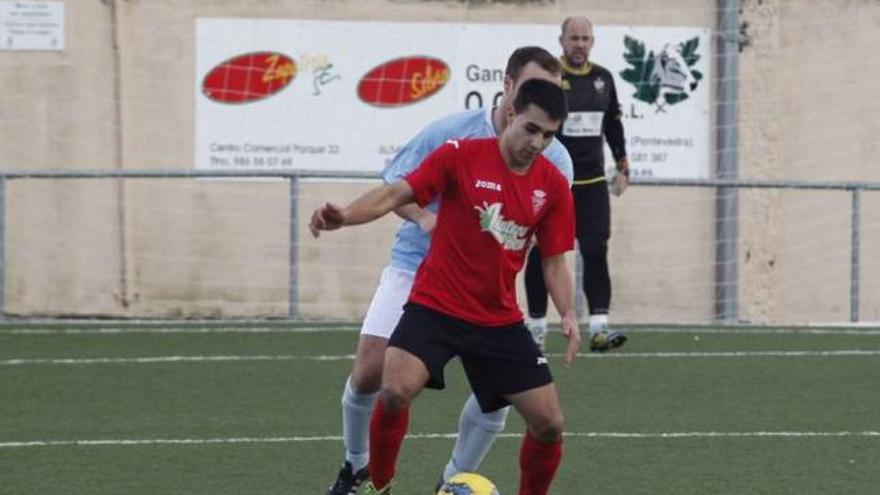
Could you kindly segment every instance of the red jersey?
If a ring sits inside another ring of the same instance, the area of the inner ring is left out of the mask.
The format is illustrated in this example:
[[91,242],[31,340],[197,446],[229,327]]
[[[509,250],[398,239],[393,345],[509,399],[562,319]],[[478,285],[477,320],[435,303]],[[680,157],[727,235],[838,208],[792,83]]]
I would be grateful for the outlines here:
[[413,190],[418,204],[423,207],[440,194],[440,207],[428,254],[418,270],[409,300],[471,323],[483,326],[507,325],[523,320],[516,298],[515,277],[522,267],[534,234],[543,257],[554,256],[574,249],[574,212],[571,191],[566,178],[543,156],[538,156],[525,175],[517,175],[508,168],[502,156],[497,138],[468,140],[451,140],[430,154],[419,167],[405,178]]

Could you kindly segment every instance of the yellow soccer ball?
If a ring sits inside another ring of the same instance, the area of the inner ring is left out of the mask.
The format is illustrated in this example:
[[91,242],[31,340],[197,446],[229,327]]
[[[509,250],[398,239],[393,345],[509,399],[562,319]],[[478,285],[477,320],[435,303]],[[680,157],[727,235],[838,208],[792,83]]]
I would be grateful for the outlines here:
[[436,495],[500,495],[494,484],[486,478],[476,473],[459,473],[451,478],[442,485]]

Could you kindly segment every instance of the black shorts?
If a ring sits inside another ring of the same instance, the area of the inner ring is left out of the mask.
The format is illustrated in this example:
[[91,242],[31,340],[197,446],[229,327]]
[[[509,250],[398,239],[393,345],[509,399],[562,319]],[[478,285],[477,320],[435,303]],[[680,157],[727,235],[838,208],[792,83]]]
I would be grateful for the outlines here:
[[404,312],[387,345],[405,350],[419,358],[425,365],[429,373],[427,388],[445,389],[444,367],[454,356],[460,358],[472,390],[483,412],[490,412],[510,405],[507,396],[552,383],[553,379],[546,360],[522,322],[500,327],[488,327],[471,324],[419,304],[407,303],[404,307]]

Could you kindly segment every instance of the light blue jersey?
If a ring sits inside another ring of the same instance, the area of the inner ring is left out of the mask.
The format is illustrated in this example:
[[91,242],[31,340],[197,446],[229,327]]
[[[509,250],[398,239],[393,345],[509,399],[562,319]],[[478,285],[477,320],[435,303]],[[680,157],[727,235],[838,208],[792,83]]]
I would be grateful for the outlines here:
[[[497,137],[493,124],[491,108],[466,111],[450,115],[433,122],[402,147],[382,173],[383,180],[388,184],[398,181],[417,168],[430,153],[450,139]],[[431,237],[420,229],[417,223],[410,221],[404,221],[397,230],[391,253],[391,266],[400,269],[415,272],[427,254]],[[570,156],[562,144],[555,137],[543,154],[546,158],[555,165],[570,183],[573,179],[573,166]],[[435,213],[438,209],[439,199],[436,199],[426,208]]]

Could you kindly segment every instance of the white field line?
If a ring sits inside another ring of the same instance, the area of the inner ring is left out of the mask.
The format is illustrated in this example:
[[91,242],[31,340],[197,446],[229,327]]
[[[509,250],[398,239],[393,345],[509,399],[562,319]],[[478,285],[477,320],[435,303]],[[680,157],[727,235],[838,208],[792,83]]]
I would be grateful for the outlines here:
[[[295,436],[293,437],[254,437],[159,439],[110,439],[88,440],[59,440],[0,442],[0,449],[11,449],[41,447],[64,447],[139,446],[168,445],[254,444],[267,443],[296,443],[337,442],[342,440],[342,436]],[[880,438],[880,431],[834,431],[830,432],[788,431],[722,432],[693,432],[569,432],[564,435],[568,438],[614,439],[685,439],[718,438],[822,438],[863,437]],[[455,439],[457,433],[430,433],[426,434],[408,434],[407,440]],[[502,433],[498,438],[521,438],[523,434],[515,433]]]
[[722,351],[688,352],[621,353],[589,354],[591,358],[611,359],[630,358],[713,358],[719,357],[723,358],[760,357],[830,357],[853,356],[880,356],[880,350],[825,350],[823,351]]
[[[211,334],[288,334],[313,333],[356,332],[361,328],[356,325],[343,325],[331,327],[325,326],[301,327],[232,327],[228,328],[218,327],[189,328],[181,327],[153,328],[124,327],[114,328],[28,329],[0,330],[0,336],[6,335],[133,335],[154,334],[158,335]],[[628,330],[634,334],[646,333],[681,334],[701,334],[718,335],[722,334],[793,335],[843,335],[876,336],[880,335],[880,329],[840,327],[834,328],[715,328],[640,328]]]
[[[29,358],[0,360],[0,366],[59,365],[141,364],[176,363],[204,363],[270,361],[346,361],[355,359],[353,354],[345,355],[227,355],[205,356],[167,356],[78,358]],[[762,358],[766,357],[779,358],[820,357],[849,357],[880,356],[880,350],[827,350],[823,351],[729,351],[707,352],[676,352],[579,354],[582,358],[591,359],[664,359],[711,358]],[[549,357],[562,357],[562,353],[548,354]]]
[[279,327],[232,327],[228,328],[218,327],[189,328],[181,327],[153,328],[140,328],[136,327],[126,328],[84,328],[62,329],[15,329],[6,331],[0,330],[0,335],[6,334],[13,335],[114,335],[169,334],[173,335],[180,334],[286,334],[309,333],[353,332],[358,331],[360,327],[342,325],[331,327],[324,326],[283,328]]
[[702,328],[670,328],[659,327],[655,328],[642,328],[630,330],[634,334],[644,333],[675,334],[700,334],[709,335],[724,334],[737,335],[741,334],[762,335],[842,335],[875,336],[880,335],[880,329],[870,328],[846,328],[842,327],[832,328],[808,328],[800,327],[795,329],[791,328],[714,328],[710,329]]
[[45,358],[0,360],[0,366],[47,365],[84,365],[107,364],[146,364],[169,363],[204,363],[227,362],[272,361],[292,361],[296,360],[309,361],[343,361],[354,360],[355,355],[296,356],[284,355],[250,355],[186,356],[160,356],[125,358]]

